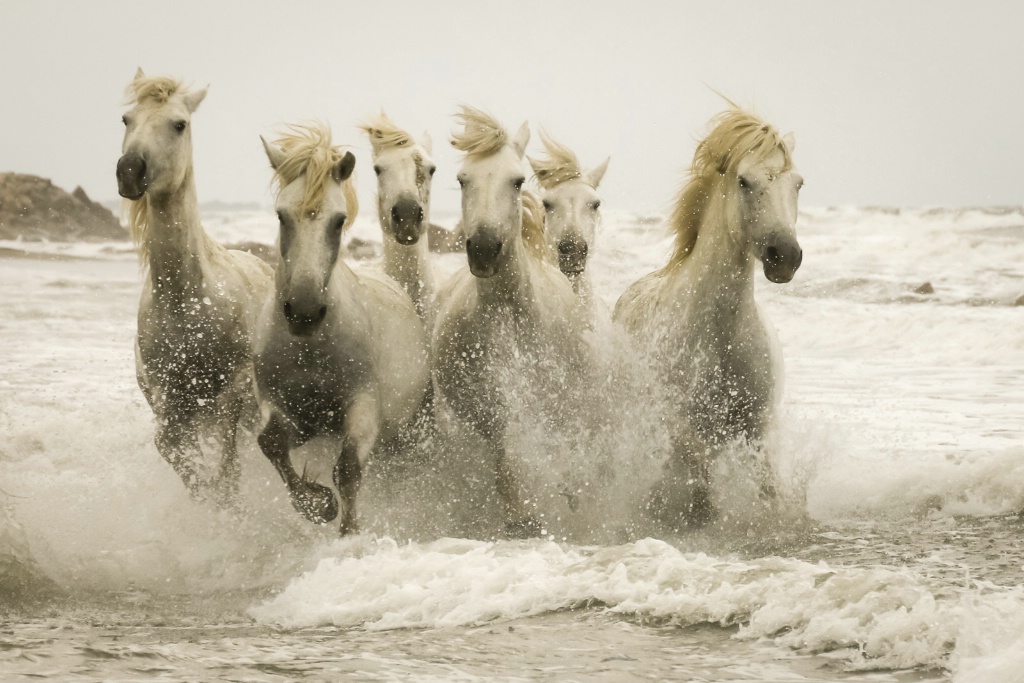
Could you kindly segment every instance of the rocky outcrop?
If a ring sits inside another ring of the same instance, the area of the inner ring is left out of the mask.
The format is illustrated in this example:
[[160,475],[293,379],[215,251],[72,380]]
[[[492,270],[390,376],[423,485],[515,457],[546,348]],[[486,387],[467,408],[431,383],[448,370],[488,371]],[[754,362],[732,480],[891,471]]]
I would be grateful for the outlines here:
[[127,231],[111,211],[90,199],[79,186],[71,194],[53,185],[50,180],[31,175],[11,173],[0,173],[0,239],[10,239],[64,241],[95,241],[128,239]]

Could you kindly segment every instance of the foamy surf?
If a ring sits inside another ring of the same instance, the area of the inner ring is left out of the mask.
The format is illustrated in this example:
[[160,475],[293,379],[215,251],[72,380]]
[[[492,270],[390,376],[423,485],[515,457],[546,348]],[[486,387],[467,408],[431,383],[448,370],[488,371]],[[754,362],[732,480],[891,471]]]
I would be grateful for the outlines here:
[[[361,538],[337,542],[316,568],[293,580],[278,596],[249,610],[257,622],[287,629],[333,626],[374,630],[468,626],[519,619],[562,610],[599,609],[639,622],[688,626],[708,624],[739,627],[734,637],[743,640],[765,639],[803,653],[835,652],[851,670],[944,667],[962,634],[972,641],[958,657],[967,663],[989,644],[975,642],[980,623],[997,615],[1024,611],[1024,592],[976,584],[956,590],[933,586],[924,578],[906,569],[836,567],[777,557],[738,561],[685,552],[654,538],[614,547],[582,547],[546,542],[487,542],[456,539],[400,544],[389,538]],[[1024,631],[1012,626],[1004,639]]]

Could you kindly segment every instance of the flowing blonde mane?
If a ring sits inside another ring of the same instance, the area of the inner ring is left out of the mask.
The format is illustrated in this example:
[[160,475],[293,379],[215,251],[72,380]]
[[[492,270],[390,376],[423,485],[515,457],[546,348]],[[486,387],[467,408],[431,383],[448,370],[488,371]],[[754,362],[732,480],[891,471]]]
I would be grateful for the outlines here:
[[375,158],[383,150],[409,146],[414,142],[410,134],[393,123],[383,111],[371,120],[359,126],[369,137]]
[[578,158],[572,150],[550,137],[546,132],[541,130],[541,138],[546,154],[546,158],[530,159],[537,181],[543,189],[552,189],[560,184],[576,178],[582,177],[582,170]]
[[463,132],[452,134],[451,143],[455,148],[471,156],[485,156],[495,153],[504,147],[509,141],[508,134],[496,119],[482,110],[466,105],[460,105],[460,111],[454,116],[463,126]]
[[682,187],[668,223],[676,235],[674,251],[667,268],[671,268],[683,262],[692,252],[697,239],[699,227],[711,202],[720,199],[722,192],[713,192],[713,185],[724,176],[735,177],[742,160],[749,159],[755,164],[763,163],[773,152],[782,151],[784,158],[784,171],[792,167],[790,152],[778,130],[757,116],[741,109],[730,101],[732,108],[723,112],[711,120],[712,130],[697,146],[690,170],[690,177]]
[[[306,180],[305,192],[299,207],[300,214],[318,214],[330,183],[334,182],[331,171],[345,155],[340,148],[333,146],[331,132],[328,126],[319,122],[305,124],[295,124],[288,126],[287,130],[279,136],[275,143],[284,154],[284,158],[275,169],[274,179],[277,193],[284,187],[304,176]],[[359,204],[354,185],[354,175],[341,183],[347,206],[348,214],[343,229],[347,229],[354,221],[358,213]]]
[[542,260],[554,261],[556,257],[546,238],[544,230],[544,213],[540,198],[531,191],[525,189],[521,191],[522,214],[522,223],[521,234],[525,245],[529,251]]
[[163,105],[176,94],[187,94],[182,81],[164,76],[146,77],[135,78],[126,88],[126,105]]

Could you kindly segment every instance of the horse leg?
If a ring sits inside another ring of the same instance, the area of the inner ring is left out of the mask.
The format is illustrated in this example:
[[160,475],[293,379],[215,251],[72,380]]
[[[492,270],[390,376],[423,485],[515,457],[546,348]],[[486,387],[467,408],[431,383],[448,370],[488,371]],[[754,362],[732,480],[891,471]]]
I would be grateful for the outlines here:
[[358,524],[356,512],[356,498],[361,482],[363,471],[374,447],[378,435],[380,418],[378,402],[368,394],[359,394],[346,412],[344,427],[344,437],[341,452],[336,462],[333,472],[333,480],[341,496],[343,508],[340,525],[340,534],[344,536],[358,531]]
[[541,524],[525,510],[526,497],[522,485],[520,468],[508,458],[503,442],[497,449],[496,474],[497,491],[504,505],[505,511],[505,533],[508,538],[515,539],[522,539],[539,537],[543,530]]
[[317,524],[325,524],[335,519],[338,513],[338,504],[333,492],[330,488],[307,480],[297,474],[290,460],[289,433],[284,421],[278,413],[272,412],[257,439],[259,446],[278,472],[288,489],[293,507],[308,520]]
[[200,492],[199,481],[195,470],[194,459],[198,451],[197,432],[194,421],[188,417],[173,416],[162,419],[158,424],[155,439],[156,447],[163,458],[167,461],[182,480],[190,494],[194,497],[199,497]]
[[223,431],[221,437],[222,452],[217,485],[221,505],[227,507],[237,502],[240,476],[240,469],[237,450],[237,431],[244,407],[244,400],[236,394],[231,396],[224,412]]
[[708,465],[711,455],[703,447],[692,445],[691,447],[674,449],[673,454],[665,464],[663,477],[654,487],[646,505],[647,510],[656,519],[675,528],[681,520],[686,527],[699,528],[714,519],[715,512],[710,493],[710,474]]

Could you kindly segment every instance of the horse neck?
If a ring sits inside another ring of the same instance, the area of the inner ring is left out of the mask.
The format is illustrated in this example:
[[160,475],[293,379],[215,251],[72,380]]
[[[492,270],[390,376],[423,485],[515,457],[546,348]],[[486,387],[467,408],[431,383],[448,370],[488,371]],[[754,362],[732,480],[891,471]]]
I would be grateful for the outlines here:
[[173,303],[196,297],[201,290],[203,281],[203,268],[211,246],[211,241],[202,229],[199,217],[194,179],[190,168],[184,181],[178,190],[167,195],[157,196],[147,195],[147,230],[146,239],[152,285],[157,299]]
[[[680,264],[680,271],[684,276],[677,278],[677,286],[684,290],[680,294],[690,302],[691,306],[711,310],[730,310],[745,297],[753,298],[755,260],[751,255],[747,245],[736,239],[730,221],[737,220],[721,200],[719,205],[704,211],[692,253]],[[718,197],[721,193],[716,191],[710,194]]]
[[425,281],[427,276],[429,253],[428,235],[424,234],[414,245],[402,245],[385,234],[383,242],[383,258],[382,263],[384,272],[397,281],[404,283],[414,280]]

